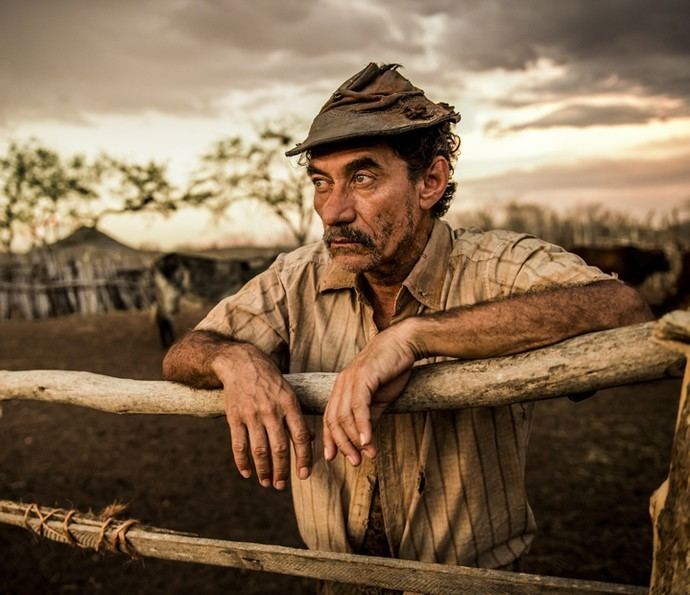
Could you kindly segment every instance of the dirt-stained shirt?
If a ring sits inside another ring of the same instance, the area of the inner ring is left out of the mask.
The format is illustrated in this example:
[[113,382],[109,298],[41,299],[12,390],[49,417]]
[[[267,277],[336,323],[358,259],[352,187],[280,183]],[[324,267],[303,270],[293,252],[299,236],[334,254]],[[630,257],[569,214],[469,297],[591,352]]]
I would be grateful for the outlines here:
[[[313,473],[308,480],[298,480],[293,460],[291,484],[295,512],[302,538],[310,549],[352,553],[359,551],[366,532],[374,487],[378,480],[385,530],[391,555],[406,559],[492,568],[507,566],[527,551],[537,529],[524,489],[525,460],[533,407],[527,403],[507,406],[384,415],[374,432],[379,455],[372,461],[364,457],[361,465],[353,468],[340,453],[331,463],[323,459],[321,416],[306,416],[315,437]],[[271,356],[285,373],[341,371],[378,332],[371,309],[356,274],[339,269],[331,260],[322,241],[279,256],[272,266],[235,294],[221,301],[196,328],[213,331],[253,344]],[[452,230],[445,222],[435,221],[428,243],[398,295],[393,324],[405,318],[501,298],[556,285],[576,285],[611,278],[561,248],[529,236],[506,231]],[[430,363],[444,358],[429,358],[416,364]]]

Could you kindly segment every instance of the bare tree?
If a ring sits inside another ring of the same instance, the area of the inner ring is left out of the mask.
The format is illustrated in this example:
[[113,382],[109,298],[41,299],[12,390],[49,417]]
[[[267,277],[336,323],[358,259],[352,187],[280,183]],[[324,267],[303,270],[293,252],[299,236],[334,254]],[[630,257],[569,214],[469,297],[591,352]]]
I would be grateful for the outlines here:
[[81,219],[94,227],[106,216],[140,212],[151,212],[166,215],[172,214],[184,201],[179,192],[168,179],[167,166],[152,160],[144,164],[131,163],[104,155],[98,161],[101,200],[97,206],[82,214]]
[[41,145],[35,138],[24,143],[12,142],[5,156],[0,157],[0,249],[11,253],[20,237],[29,246],[40,245],[70,232],[80,225],[95,227],[105,216],[144,211],[168,215],[184,203],[179,191],[169,182],[166,165],[153,161],[143,164],[130,163],[104,155],[90,162],[80,155],[64,158],[55,151]]
[[238,135],[218,141],[207,154],[203,155],[201,168],[197,171],[183,200],[189,206],[204,206],[217,215],[222,215],[230,205],[243,200],[251,200],[267,206],[285,223],[296,242],[301,245],[306,242],[313,217],[313,212],[309,182],[304,172],[288,162],[283,153],[294,145],[295,139],[289,131],[289,125],[285,123],[261,125],[254,139],[250,140]]
[[5,252],[12,252],[17,237],[22,236],[33,246],[47,241],[47,230],[74,219],[83,203],[93,201],[97,196],[95,189],[97,171],[80,154],[64,160],[57,152],[40,145],[37,140],[33,139],[23,143],[11,142],[6,155],[0,158],[0,245]]

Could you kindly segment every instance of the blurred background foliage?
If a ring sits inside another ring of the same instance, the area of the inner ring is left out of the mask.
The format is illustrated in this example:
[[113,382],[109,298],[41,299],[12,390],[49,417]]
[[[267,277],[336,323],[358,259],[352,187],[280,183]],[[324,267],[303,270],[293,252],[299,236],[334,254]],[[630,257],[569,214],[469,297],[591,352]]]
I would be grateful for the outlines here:
[[[228,218],[230,207],[243,201],[261,204],[283,223],[295,245],[302,245],[308,240],[313,220],[311,186],[301,166],[285,157],[284,153],[296,143],[295,122],[279,121],[256,125],[252,136],[230,136],[218,140],[201,157],[184,184],[172,183],[166,163],[153,160],[143,163],[130,162],[103,154],[92,160],[80,155],[63,156],[37,139],[10,143],[6,153],[0,156],[0,251],[7,253],[49,244],[68,235],[80,226],[97,227],[102,218],[128,213],[151,213],[165,217],[189,207],[207,210],[218,225]],[[602,204],[584,204],[566,211],[516,200],[496,203],[476,209],[463,208],[461,189],[447,218],[454,227],[500,228],[526,232],[563,246],[628,244],[656,246],[672,241],[686,246],[690,237],[690,200],[680,207],[665,213],[649,212],[645,217],[606,209]]]

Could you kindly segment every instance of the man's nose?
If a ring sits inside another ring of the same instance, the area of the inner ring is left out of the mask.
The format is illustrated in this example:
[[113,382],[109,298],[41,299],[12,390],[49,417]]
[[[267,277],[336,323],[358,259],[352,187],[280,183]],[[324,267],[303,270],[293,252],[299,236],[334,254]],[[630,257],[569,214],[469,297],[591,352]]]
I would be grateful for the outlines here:
[[335,185],[331,190],[328,196],[322,206],[319,213],[324,224],[327,226],[353,222],[356,217],[353,198],[347,187]]

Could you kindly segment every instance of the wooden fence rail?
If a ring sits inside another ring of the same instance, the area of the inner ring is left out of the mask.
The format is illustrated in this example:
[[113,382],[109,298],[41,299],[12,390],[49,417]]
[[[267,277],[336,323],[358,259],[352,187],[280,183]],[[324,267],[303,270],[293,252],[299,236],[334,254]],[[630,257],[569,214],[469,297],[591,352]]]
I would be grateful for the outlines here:
[[[491,406],[584,393],[615,386],[681,375],[684,355],[648,340],[655,323],[645,323],[581,336],[549,347],[522,354],[493,359],[462,362],[455,361],[417,367],[403,394],[389,407],[391,412],[455,409],[464,407]],[[181,414],[200,416],[223,416],[223,402],[219,391],[196,390],[177,384],[160,381],[139,381],[116,378],[84,372],[41,370],[25,371],[0,371],[0,399],[24,399],[73,404],[115,413]],[[335,373],[286,374],[306,412],[322,413],[329,397]]]
[[135,524],[130,521],[114,521],[110,518],[96,519],[69,512],[0,500],[0,522],[25,527],[46,538],[84,548],[117,550],[125,554],[278,573],[430,594],[447,594],[486,595],[492,593],[511,595],[549,594],[554,595],[579,594],[643,594],[648,591],[644,588],[591,581],[569,579],[376,557],[316,551],[279,546],[211,539]]

